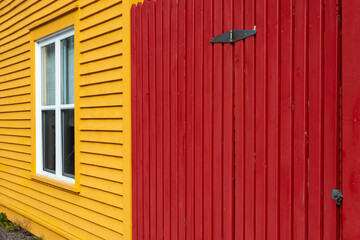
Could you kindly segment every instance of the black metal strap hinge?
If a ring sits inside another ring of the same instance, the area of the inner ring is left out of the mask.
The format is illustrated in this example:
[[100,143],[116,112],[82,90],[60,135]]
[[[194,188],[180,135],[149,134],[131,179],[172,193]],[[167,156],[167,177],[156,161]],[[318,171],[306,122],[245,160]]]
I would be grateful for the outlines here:
[[256,34],[256,30],[231,30],[227,32],[222,34],[215,37],[210,40],[211,43],[233,43],[237,41],[241,40],[254,35]]
[[336,201],[337,208],[338,207],[340,207],[342,203],[343,199],[343,193],[342,191],[337,189],[333,189],[331,193],[331,198]]

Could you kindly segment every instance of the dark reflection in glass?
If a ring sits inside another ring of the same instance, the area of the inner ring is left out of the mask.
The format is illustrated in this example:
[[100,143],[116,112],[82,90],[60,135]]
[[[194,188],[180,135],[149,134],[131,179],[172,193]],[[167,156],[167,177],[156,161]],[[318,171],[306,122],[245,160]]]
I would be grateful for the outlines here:
[[73,109],[69,109],[67,110],[63,110],[61,111],[62,133],[62,152],[63,162],[62,160],[63,168],[63,175],[65,176],[74,178],[74,111]]
[[43,141],[42,146],[43,144],[43,170],[48,172],[55,173],[55,151],[56,153],[55,146],[55,113],[54,109],[49,111],[42,111],[42,131],[43,135],[42,139]]
[[61,75],[60,73],[61,79],[61,103],[64,104],[73,104],[74,102],[74,36],[61,40]]
[[53,43],[46,46],[42,47],[42,104],[43,106],[50,105],[55,105],[55,43]]

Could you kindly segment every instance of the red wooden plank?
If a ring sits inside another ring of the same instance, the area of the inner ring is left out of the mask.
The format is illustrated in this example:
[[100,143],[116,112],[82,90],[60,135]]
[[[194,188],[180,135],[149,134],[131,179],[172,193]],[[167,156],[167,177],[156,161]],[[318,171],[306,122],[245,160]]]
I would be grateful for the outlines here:
[[150,180],[149,182],[150,186],[150,235],[150,239],[156,239],[157,234],[156,232],[157,228],[156,224],[157,214],[157,203],[156,194],[157,190],[156,179],[157,174],[156,155],[156,138],[157,134],[156,123],[156,107],[157,107],[155,94],[157,85],[156,84],[156,68],[155,64],[156,60],[155,55],[156,50],[155,37],[155,4],[152,0],[148,5],[149,11],[149,18],[148,22],[149,26],[149,51],[149,104],[149,130],[150,134],[149,141],[150,145],[149,148],[150,160],[149,158]]
[[[244,239],[244,225],[245,221],[244,216],[244,195],[245,184],[244,177],[245,173],[244,166],[244,151],[245,153],[244,144],[245,140],[244,127],[244,77],[244,41],[240,41],[235,44],[234,48],[234,76],[235,80],[234,85],[234,94],[235,118],[234,122],[235,134],[234,138],[235,144],[235,160],[234,158],[235,166],[234,175],[235,179],[234,198],[234,239]],[[244,29],[244,0],[241,1],[234,1],[234,10],[238,13],[234,15],[234,29]]]
[[144,199],[144,185],[143,178],[144,174],[143,169],[143,145],[142,128],[143,130],[142,121],[143,108],[142,101],[143,93],[142,95],[143,77],[142,64],[143,58],[142,37],[143,33],[142,24],[142,8],[143,8],[142,4],[138,4],[138,12],[136,18],[139,33],[139,37],[137,39],[138,53],[137,62],[138,70],[137,68],[138,76],[138,83],[137,87],[138,105],[137,107],[138,111],[138,124],[137,122],[138,135],[137,140],[138,138],[138,164],[139,168],[138,175],[139,176],[138,181],[138,200],[139,198],[138,209],[139,212],[138,217],[138,239],[144,239],[144,203],[143,205]]
[[187,125],[186,138],[186,194],[186,239],[194,239],[194,204],[194,184],[195,186],[194,179],[194,121],[194,72],[195,72],[194,65],[195,61],[194,60],[195,51],[194,44],[195,41],[194,36],[195,35],[194,30],[195,29],[194,22],[194,1],[187,1],[187,10],[186,8],[187,16],[186,20],[187,24],[186,48],[187,46],[187,66],[186,73],[187,77],[186,82],[186,121]]
[[255,16],[256,28],[257,32],[256,36],[255,59],[256,72],[255,77],[255,123],[256,128],[255,135],[255,149],[256,153],[255,158],[256,163],[255,174],[255,227],[255,235],[256,239],[266,239],[266,205],[267,201],[266,196],[266,187],[267,183],[266,174],[267,129],[267,123],[266,119],[267,109],[267,93],[266,89],[267,85],[266,68],[266,55],[267,51],[266,40],[266,28],[267,24],[266,19],[266,1],[262,0],[257,0],[255,3],[256,9]]
[[280,19],[280,2],[276,0],[269,0],[267,9],[268,17],[268,65],[267,69],[268,85],[268,133],[268,219],[267,238],[270,240],[280,238],[280,231],[279,233],[280,225],[279,212],[280,208],[279,203],[279,165],[280,145],[279,126],[280,116],[279,118],[280,110],[280,101],[279,97],[280,81],[279,75],[280,71],[280,30],[278,26]]
[[342,207],[342,240],[360,239],[360,221],[359,217],[360,213],[360,164],[358,157],[360,154],[360,142],[359,144],[360,128],[359,122],[360,114],[360,71],[358,57],[360,53],[359,39],[360,39],[358,22],[360,21],[359,10],[360,12],[360,2],[352,0],[350,1],[342,1],[342,52],[342,85],[341,89],[342,93],[342,167],[342,184],[344,200]]
[[331,190],[335,188],[339,189],[339,94],[340,72],[339,20],[337,16],[339,8],[337,0],[328,0],[325,5],[325,13],[324,54],[324,126],[324,208],[323,222],[324,228],[324,239],[339,239],[339,216],[338,209],[331,198]]
[[323,195],[321,194],[323,191],[323,44],[323,1],[310,1],[309,4],[309,196],[311,196],[311,201],[308,202],[308,238],[323,239]]
[[213,215],[212,205],[213,207],[213,192],[212,188],[213,180],[213,156],[212,152],[213,140],[213,101],[212,95],[213,89],[213,46],[209,41],[213,36],[213,27],[214,23],[213,16],[213,0],[209,1],[204,1],[204,84],[203,82],[204,90],[204,151],[204,173],[203,171],[204,177],[204,215],[204,239],[212,239],[212,235],[213,227],[212,223]]
[[179,20],[178,27],[179,31],[178,36],[178,52],[179,56],[178,61],[178,98],[177,103],[178,139],[178,161],[179,183],[178,223],[179,229],[179,240],[185,240],[186,228],[186,160],[186,150],[185,146],[186,142],[185,140],[186,134],[186,74],[186,33],[186,1],[180,1],[178,8]]
[[171,169],[171,232],[171,239],[178,240],[178,163],[177,140],[178,129],[177,120],[177,101],[178,65],[178,8],[176,0],[171,0],[170,3],[171,4],[170,11],[170,25],[171,29],[170,44],[170,70],[171,74],[170,79],[170,133],[170,142],[171,159],[170,163]]
[[[245,220],[244,216],[245,182],[245,176],[244,161],[245,157],[244,155],[245,151],[244,146],[245,142],[244,125],[245,127],[244,116],[245,116],[244,97],[244,41],[240,41],[235,44],[234,57],[234,74],[235,78],[234,89],[235,118],[234,122],[235,128],[235,137],[234,135],[235,143],[235,170],[234,172],[235,180],[234,199],[235,197],[234,222],[234,227],[235,231],[234,236],[235,239],[244,239],[244,228]],[[234,10],[239,14],[234,14],[234,29],[244,29],[244,1],[234,1]]]
[[149,58],[149,24],[148,20],[149,12],[148,1],[144,1],[142,9],[142,40],[143,47],[142,68],[143,73],[142,102],[143,107],[142,118],[143,116],[142,122],[143,128],[142,126],[143,158],[143,164],[144,196],[143,200],[144,208],[144,239],[150,239],[150,175],[150,171],[149,154],[150,148],[149,143],[149,121]]
[[[255,40],[253,36],[245,40],[245,63],[244,67],[245,71],[245,123],[245,159],[244,157],[245,165],[245,191],[244,195],[245,201],[245,210],[244,214],[245,222],[245,239],[255,239],[255,163],[256,159],[255,152],[255,83]],[[249,2],[245,2],[245,29],[253,29],[255,24],[255,10],[254,1]]]
[[156,33],[155,31],[156,39],[156,104],[156,122],[157,136],[156,140],[157,178],[157,219],[156,223],[157,229],[156,231],[157,235],[157,239],[163,239],[164,227],[164,156],[163,139],[164,135],[163,116],[163,62],[163,36],[162,5],[161,1],[156,3],[156,15],[155,19],[156,23]]
[[132,223],[133,221],[132,230],[132,235],[133,239],[138,239],[137,231],[138,227],[138,218],[137,214],[138,214],[137,208],[138,198],[137,192],[138,188],[137,186],[138,172],[138,167],[137,162],[138,160],[136,147],[138,146],[137,141],[137,116],[138,118],[137,109],[137,70],[136,66],[137,56],[137,49],[136,45],[137,33],[137,29],[136,31],[137,26],[135,20],[137,9],[134,4],[131,9],[131,43],[132,47],[131,56],[131,105],[132,143],[132,204]]
[[307,239],[307,170],[308,148],[307,144],[308,138],[308,103],[307,105],[308,97],[308,46],[307,42],[308,36],[307,2],[305,1],[295,5],[294,41],[294,114],[294,175],[294,208],[293,237],[294,239],[303,240]]
[[164,239],[171,239],[171,174],[171,158],[170,145],[171,141],[170,116],[171,107],[170,102],[170,83],[171,79],[170,64],[170,42],[171,38],[170,11],[170,1],[164,1],[163,4],[163,79],[164,83],[163,87],[164,95],[163,101],[164,101],[164,145],[163,143],[164,151]]
[[[223,48],[221,44],[214,44],[214,66],[213,99],[213,126],[214,130],[213,145],[213,212],[213,239],[221,239],[223,235],[222,228],[222,220],[223,222],[222,213],[223,206],[222,197],[223,192],[222,185],[222,155],[223,133],[222,129],[223,123],[222,124],[223,106],[223,63]],[[214,36],[224,33],[223,24],[223,5],[222,1],[214,1]]]
[[[223,205],[222,209],[223,217],[222,225],[223,231],[223,239],[229,240],[234,238],[234,45],[230,44],[225,44],[223,48],[223,90],[223,157],[222,165],[223,173],[222,185],[223,189]],[[223,30],[228,31],[234,27],[234,0],[225,0],[223,6],[224,16],[224,25]]]
[[292,69],[293,65],[292,52],[292,9],[291,2],[286,0],[282,0],[280,4],[282,14],[280,24],[281,32],[281,45],[280,52],[281,56],[280,89],[280,148],[280,164],[279,168],[280,176],[280,235],[280,239],[291,239],[292,235],[292,165],[292,110],[293,106],[292,99]]
[[203,239],[203,164],[203,73],[204,67],[203,58],[204,54],[203,47],[204,43],[203,26],[203,1],[194,1],[194,38],[195,36],[194,47],[196,52],[194,58],[194,66],[195,70],[194,75],[194,184],[194,239]]

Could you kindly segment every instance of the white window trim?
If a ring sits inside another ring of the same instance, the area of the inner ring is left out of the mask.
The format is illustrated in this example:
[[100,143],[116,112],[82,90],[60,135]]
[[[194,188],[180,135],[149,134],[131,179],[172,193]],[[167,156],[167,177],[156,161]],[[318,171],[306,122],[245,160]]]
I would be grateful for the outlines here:
[[[35,104],[36,108],[36,173],[42,175],[58,180],[74,184],[76,179],[68,177],[62,175],[63,170],[62,161],[62,150],[61,127],[61,110],[66,109],[74,109],[74,104],[61,104],[60,77],[60,40],[61,40],[74,35],[74,28],[70,27],[43,38],[35,42],[35,95],[36,100]],[[42,92],[41,85],[41,47],[45,46],[54,42],[55,42],[55,106],[42,106],[41,101]],[[42,110],[55,110],[55,152],[55,174],[43,170],[43,158],[42,135]]]

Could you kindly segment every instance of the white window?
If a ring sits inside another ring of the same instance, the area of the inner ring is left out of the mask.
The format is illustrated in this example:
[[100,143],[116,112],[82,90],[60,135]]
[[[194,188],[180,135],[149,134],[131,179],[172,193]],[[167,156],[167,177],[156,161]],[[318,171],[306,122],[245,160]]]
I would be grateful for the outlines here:
[[74,178],[74,77],[74,32],[73,28],[69,28],[41,39],[36,42],[35,50],[36,88],[36,149],[36,169],[37,173],[43,175],[71,183],[75,183]]

